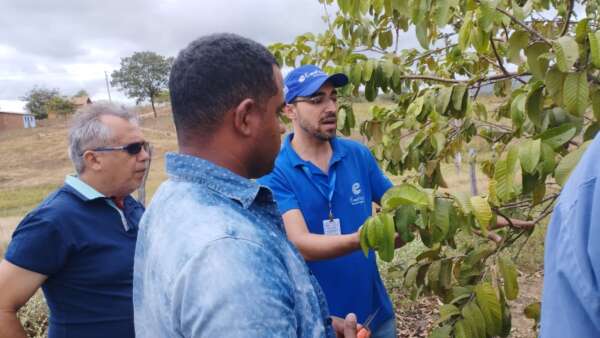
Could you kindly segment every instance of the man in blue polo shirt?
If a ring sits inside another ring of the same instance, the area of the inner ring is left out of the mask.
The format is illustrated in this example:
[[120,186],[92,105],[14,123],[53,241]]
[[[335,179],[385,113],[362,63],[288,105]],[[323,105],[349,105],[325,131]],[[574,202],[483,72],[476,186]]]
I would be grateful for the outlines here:
[[149,157],[146,143],[134,115],[123,108],[107,104],[94,104],[82,109],[74,118],[69,134],[69,154],[78,175],[67,177],[64,185],[50,195],[17,226],[0,267],[0,338],[26,338],[25,332],[15,314],[41,286],[50,311],[48,336],[52,338],[67,337],[129,338],[134,337],[132,290],[133,259],[137,234],[137,225],[145,208],[129,195],[139,187],[143,179]]
[[298,247],[325,292],[331,314],[340,316],[349,312],[356,312],[359,322],[365,322],[370,315],[375,315],[372,323],[373,337],[395,337],[395,325],[393,307],[378,273],[375,256],[372,252],[367,259],[360,251],[358,229],[372,213],[372,202],[379,203],[381,196],[393,185],[382,172],[368,149],[360,143],[336,137],[337,118],[336,89],[349,83],[345,74],[336,74],[329,76],[316,66],[306,65],[292,71],[285,79],[285,114],[292,120],[294,133],[287,136],[277,158],[273,172],[258,181],[272,190],[283,218],[288,238]]

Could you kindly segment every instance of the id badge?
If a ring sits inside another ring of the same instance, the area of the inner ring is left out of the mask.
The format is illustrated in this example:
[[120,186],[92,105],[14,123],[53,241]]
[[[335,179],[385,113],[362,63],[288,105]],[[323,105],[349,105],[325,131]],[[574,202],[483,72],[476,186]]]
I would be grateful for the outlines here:
[[331,220],[327,219],[323,220],[323,224],[324,234],[327,235],[341,235],[341,230],[340,219],[336,218]]

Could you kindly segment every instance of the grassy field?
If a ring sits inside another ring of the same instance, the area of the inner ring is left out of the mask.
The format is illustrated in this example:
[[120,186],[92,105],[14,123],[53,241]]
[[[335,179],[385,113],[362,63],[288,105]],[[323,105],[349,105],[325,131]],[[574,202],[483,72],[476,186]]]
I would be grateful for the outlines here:
[[[4,255],[5,248],[16,225],[24,215],[39,203],[47,194],[61,185],[66,175],[74,171],[67,155],[67,124],[63,121],[43,122],[39,128],[4,132],[0,136],[0,188],[0,258]],[[541,272],[543,253],[543,240],[545,233],[545,226],[539,226],[535,231],[523,249],[517,262],[521,273],[520,282],[522,290],[513,316],[515,329],[512,337],[534,337],[530,329],[532,322],[524,318],[520,313],[523,306],[541,297]],[[174,126],[167,109],[161,108],[157,119],[149,118],[142,119],[142,129],[146,138],[153,144],[153,152],[151,169],[146,185],[148,200],[166,176],[164,169],[164,153],[177,150]],[[399,320],[407,321],[415,319],[413,326],[425,325],[417,320],[437,305],[435,300],[425,299],[418,302],[407,302],[394,274],[387,271],[390,266],[406,264],[415,257],[415,253],[422,248],[415,242],[397,251],[396,258],[392,264],[381,264],[380,268],[387,286],[396,302]],[[21,319],[32,337],[43,336],[46,310],[42,295],[38,293],[21,311]],[[468,163],[464,162],[459,171],[452,163],[444,163],[442,169],[450,190],[470,191]],[[359,122],[367,118],[370,103],[355,103],[355,109]],[[481,172],[477,172],[477,184],[480,191],[487,191],[487,178]],[[498,103],[488,97],[485,102],[490,108]],[[353,134],[352,138],[363,142],[367,142],[360,134]],[[469,145],[483,151],[480,143]],[[392,177],[393,181],[399,181],[398,177]],[[384,105],[390,102],[379,102]]]

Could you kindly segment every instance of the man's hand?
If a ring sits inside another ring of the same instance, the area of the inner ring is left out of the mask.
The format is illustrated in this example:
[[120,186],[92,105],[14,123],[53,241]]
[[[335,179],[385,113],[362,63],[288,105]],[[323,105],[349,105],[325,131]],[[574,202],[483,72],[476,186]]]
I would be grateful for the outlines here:
[[[337,338],[357,338],[357,333],[363,326],[357,323],[356,315],[353,313],[349,313],[345,319],[339,318],[341,317],[331,316],[332,320],[332,325],[336,334]],[[364,337],[366,338],[370,337],[370,331],[369,335]]]

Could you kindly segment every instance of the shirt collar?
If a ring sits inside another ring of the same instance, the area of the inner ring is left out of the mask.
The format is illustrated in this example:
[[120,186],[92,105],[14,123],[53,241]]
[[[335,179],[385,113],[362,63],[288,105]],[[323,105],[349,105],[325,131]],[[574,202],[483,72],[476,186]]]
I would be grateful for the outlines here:
[[187,181],[204,185],[219,194],[240,202],[244,208],[248,208],[259,194],[270,194],[270,191],[253,180],[242,177],[225,168],[219,166],[207,160],[198,157],[176,153],[166,153],[166,170],[169,176],[176,179]]
[[[291,140],[293,139],[294,133],[291,133],[286,136],[283,144],[282,151],[286,152],[289,160],[294,167],[306,165],[308,161],[303,160],[297,153],[293,148],[291,144]],[[330,166],[341,160],[346,154],[346,150],[341,147],[337,137],[333,137],[330,141],[333,153],[330,162]]]
[[65,179],[65,183],[75,190],[82,199],[86,201],[92,200],[100,198],[107,198],[105,196],[83,181],[78,177],[74,175],[67,175]]

